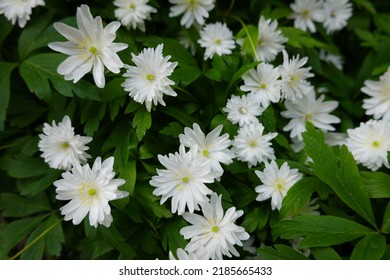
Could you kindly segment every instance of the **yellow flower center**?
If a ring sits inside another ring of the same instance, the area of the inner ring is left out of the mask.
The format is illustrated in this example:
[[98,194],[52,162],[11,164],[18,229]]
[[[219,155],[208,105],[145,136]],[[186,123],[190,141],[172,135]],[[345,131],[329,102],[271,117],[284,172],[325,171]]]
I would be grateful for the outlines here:
[[263,82],[260,86],[260,89],[266,89],[267,87],[268,86],[264,83]]
[[132,2],[129,6],[129,8],[134,10],[136,7],[137,6],[133,3]]
[[92,46],[89,48],[89,52],[94,55],[97,55],[98,53],[98,51],[96,47]]
[[381,145],[380,144],[379,142],[375,140],[375,141],[372,142],[372,146],[375,148],[377,148]]
[[147,80],[152,81],[156,78],[155,77],[153,74],[147,74],[146,77]]
[[306,114],[305,116],[305,120],[309,122],[313,121],[312,120],[312,115],[310,114]]
[[276,186],[279,190],[283,188],[283,185],[279,183],[277,183]]
[[70,148],[70,144],[68,142],[64,142],[61,144],[61,148],[65,150],[69,149]]
[[257,144],[255,140],[250,140],[249,145],[251,148],[255,148]]
[[222,40],[220,39],[216,39],[215,42],[216,44],[220,45],[222,42]]
[[188,8],[190,11],[196,8],[197,4],[197,0],[189,0],[188,4]]
[[302,14],[303,14],[304,17],[308,17],[310,13],[309,10],[304,10]]
[[204,157],[208,157],[209,155],[209,151],[205,149],[202,151],[202,153]]
[[89,189],[88,192],[89,195],[92,196],[96,195],[96,190],[94,189]]
[[189,178],[186,176],[182,178],[182,180],[184,183],[188,183],[189,182]]
[[242,114],[246,114],[247,113],[247,109],[245,107],[241,107],[240,109],[239,107],[239,112]]
[[212,232],[217,233],[219,231],[219,227],[217,226],[213,226],[211,229]]
[[93,183],[89,182],[85,183],[86,182],[83,182],[78,190],[79,195],[80,195],[81,204],[91,206],[94,202],[94,201],[98,199],[98,191],[96,187]]

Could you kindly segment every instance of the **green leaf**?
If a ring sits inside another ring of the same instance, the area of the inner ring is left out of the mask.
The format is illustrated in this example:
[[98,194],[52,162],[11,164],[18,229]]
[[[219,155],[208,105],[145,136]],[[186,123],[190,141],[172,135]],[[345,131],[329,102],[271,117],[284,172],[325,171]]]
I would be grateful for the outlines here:
[[1,46],[3,42],[8,35],[12,30],[12,29],[14,26],[6,17],[2,16],[0,16],[0,27],[1,25],[0,32],[0,44]]
[[131,195],[133,194],[136,182],[137,174],[136,165],[136,161],[134,160],[130,160],[121,170],[119,174],[119,178],[125,179],[126,183],[122,186],[121,185],[120,190],[127,191]]
[[181,124],[177,122],[170,122],[167,126],[160,130],[159,133],[177,138],[180,134],[182,134],[184,129],[182,124]]
[[252,233],[263,228],[264,228],[267,223],[269,216],[270,212],[270,208],[269,206],[265,204],[261,204],[261,205],[253,209],[252,211],[245,215],[245,218],[243,222],[242,221],[242,225],[246,230],[247,232]]
[[390,233],[390,201],[387,205],[384,215],[381,230],[382,233]]
[[288,40],[287,44],[297,48],[301,48],[303,46],[310,48],[316,47],[320,48],[324,48],[326,46],[324,43],[317,40],[311,37],[308,33],[296,28],[292,27],[279,27],[280,31],[281,30],[282,34],[288,38]]
[[307,132],[302,133],[305,144],[305,150],[308,156],[312,158],[313,161],[310,165],[312,166],[314,174],[331,187],[344,203],[345,203],[374,226],[376,225],[375,220],[368,195],[361,178],[355,161],[352,155],[344,145],[341,149],[339,163],[332,150],[324,141],[324,137],[321,131],[315,129],[311,123],[307,123]]
[[172,107],[167,107],[163,109],[162,110],[163,113],[170,116],[174,118],[181,123],[188,127],[192,127],[193,124],[199,122],[198,120],[190,115],[189,115],[180,109],[176,108],[171,106]]
[[106,103],[104,103],[93,101],[88,101],[84,107],[83,105],[83,110],[81,116],[81,123],[85,123],[84,130],[84,131],[87,135],[92,137],[97,130],[98,130],[100,122],[103,118],[105,114],[106,110]]
[[20,153],[19,155],[9,156],[2,157],[2,161],[0,161],[0,168],[7,171],[10,176],[16,178],[28,178],[32,177],[45,175],[50,169],[46,163],[42,159],[29,157]]
[[307,257],[290,247],[286,245],[280,244],[276,244],[272,247],[268,246],[263,247],[259,249],[258,250],[261,257],[267,260],[307,260]]
[[182,218],[176,217],[166,220],[160,230],[161,233],[162,245],[165,251],[171,251],[175,256],[176,254],[176,250],[179,248],[183,248],[188,244],[180,233],[180,229],[188,225],[186,223]]
[[179,68],[174,70],[174,71],[170,77],[172,80],[176,82],[176,85],[181,84],[184,86],[186,86],[190,84],[196,80],[200,77],[202,73],[198,67],[184,65]]
[[136,134],[139,141],[141,141],[144,136],[145,135],[147,130],[151,127],[152,121],[151,114],[143,107],[137,111],[133,119],[132,123],[132,127],[136,129]]
[[376,14],[376,10],[374,6],[371,2],[372,1],[366,0],[353,0],[353,1],[359,8],[361,7],[365,9],[371,13],[374,14]]
[[41,196],[37,197],[27,198],[14,194],[10,193],[0,193],[0,209],[4,210],[2,213],[3,217],[25,217],[39,212],[46,211],[51,211],[50,206],[46,198]]
[[56,224],[48,233],[46,237],[46,250],[49,255],[57,256],[61,256],[60,255],[62,248],[62,244],[65,240],[64,233],[63,234],[62,223],[58,221],[61,220],[54,214],[49,217],[47,224],[49,226]]
[[244,74],[250,70],[256,67],[260,62],[258,61],[254,62],[251,62],[253,63],[243,65],[242,67],[235,72],[229,82],[226,92],[229,92],[232,88],[233,86],[242,76]]
[[375,48],[378,44],[378,42],[377,38],[375,38],[374,34],[368,31],[360,29],[354,29],[355,34],[357,35],[360,40],[362,40],[361,45]]
[[284,220],[279,222],[273,226],[273,233],[275,236],[279,236],[284,239],[296,239],[300,237],[305,237],[299,244],[299,248],[318,247],[324,247],[339,244],[359,238],[373,233],[373,230],[350,220],[333,216],[322,216],[306,215],[304,216],[297,216],[292,218],[292,220]]
[[4,123],[6,119],[6,114],[8,107],[10,96],[10,83],[12,70],[17,66],[17,64],[8,62],[0,61],[0,131],[4,131]]
[[360,173],[367,191],[370,198],[390,198],[390,175],[386,174],[386,173],[370,171],[362,171]]
[[20,182],[19,186],[20,192],[23,195],[35,195],[41,193],[41,192],[49,187],[53,186],[53,182],[60,178],[61,174],[64,171],[53,169],[48,169],[45,174],[41,175],[43,176],[29,178]]
[[318,247],[316,248],[312,248],[310,249],[312,254],[316,260],[341,260],[341,258],[337,252],[331,247]]
[[351,255],[351,260],[380,260],[385,252],[386,246],[386,237],[380,234],[375,233],[366,236],[359,241],[356,245]]
[[99,230],[103,235],[106,241],[128,259],[132,259],[136,256],[136,252],[134,250],[129,244],[125,242],[125,239],[117,229],[112,225],[108,228],[101,226],[100,225]]
[[152,189],[149,187],[145,186],[141,186],[136,188],[135,194],[134,196],[146,211],[150,213],[150,212],[155,216],[159,218],[169,218],[173,216],[171,210],[167,209],[165,205],[161,205],[158,200],[161,198],[154,195],[153,196]]

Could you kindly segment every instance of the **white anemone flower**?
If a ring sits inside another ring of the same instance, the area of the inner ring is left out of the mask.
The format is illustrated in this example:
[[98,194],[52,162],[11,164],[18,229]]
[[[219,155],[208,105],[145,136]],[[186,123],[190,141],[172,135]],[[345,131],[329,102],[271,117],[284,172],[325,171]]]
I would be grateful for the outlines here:
[[290,6],[294,13],[289,17],[294,19],[294,27],[300,29],[304,31],[308,30],[313,33],[316,32],[315,22],[324,22],[324,15],[323,2],[315,0],[295,0]]
[[185,146],[189,148],[196,145],[199,147],[198,152],[198,156],[200,159],[209,163],[212,171],[216,179],[219,179],[222,175],[224,171],[220,163],[227,164],[231,164],[235,155],[229,148],[231,144],[228,133],[224,133],[221,137],[220,134],[223,128],[223,124],[218,126],[206,135],[203,133],[198,124],[194,123],[193,125],[193,129],[186,127],[184,130],[184,134],[179,134],[180,143]]
[[282,80],[282,89],[281,87],[282,94],[282,98],[285,98],[287,100],[295,100],[295,98],[301,98],[309,92],[313,90],[312,86],[306,79],[314,76],[314,74],[310,72],[311,67],[302,67],[308,62],[308,57],[299,58],[299,54],[291,59],[289,59],[287,52],[283,51],[283,65],[279,66],[280,73]]
[[274,159],[275,159],[274,151],[272,147],[271,148],[272,143],[270,141],[276,137],[277,133],[273,133],[263,134],[264,130],[264,126],[260,123],[251,123],[240,128],[232,143],[233,144],[232,151],[236,154],[236,158],[240,161],[247,162],[250,169],[251,167],[259,163]]
[[286,100],[285,105],[287,110],[280,113],[285,118],[291,119],[287,125],[283,129],[283,131],[290,131],[290,137],[293,138],[297,137],[301,141],[303,140],[302,136],[302,132],[306,131],[306,122],[310,122],[316,127],[325,132],[328,131],[334,131],[335,128],[332,124],[340,123],[341,119],[329,113],[336,109],[338,105],[338,101],[324,101],[325,97],[323,94],[317,100],[313,89],[306,95],[303,98],[292,101]]
[[136,55],[132,53],[132,60],[136,66],[125,65],[126,72],[123,76],[127,78],[122,84],[122,86],[137,103],[144,103],[148,111],[151,111],[152,104],[157,105],[158,103],[165,106],[165,103],[163,99],[163,95],[176,96],[176,92],[171,87],[175,83],[168,78],[173,72],[178,63],[176,62],[169,62],[170,56],[163,56],[163,43],[154,48],[145,48],[140,54]]
[[113,43],[116,36],[116,32],[121,24],[117,21],[111,22],[103,29],[102,20],[100,16],[93,18],[87,5],[81,5],[77,10],[76,16],[78,29],[59,22],[54,23],[54,28],[69,41],[67,42],[54,42],[47,45],[52,49],[70,56],[58,66],[57,71],[60,75],[64,75],[65,80],[71,80],[75,83],[79,80],[92,69],[94,81],[99,88],[104,88],[105,84],[104,67],[117,75],[124,64],[116,53],[125,49],[129,45],[122,43]]
[[198,41],[199,44],[206,49],[204,55],[204,60],[210,59],[216,54],[219,56],[231,54],[233,49],[235,48],[235,43],[233,39],[233,35],[230,29],[223,23],[218,22],[211,24],[206,24],[200,32],[200,38]]
[[69,116],[64,116],[61,122],[57,125],[54,120],[51,125],[44,123],[43,129],[43,133],[39,135],[38,147],[42,153],[41,157],[43,157],[45,161],[50,167],[55,169],[70,170],[74,162],[78,162],[82,164],[86,163],[91,156],[85,152],[89,149],[86,145],[87,143],[91,142],[92,138],[84,136],[76,135],[72,126]]
[[192,225],[185,227],[180,230],[185,239],[191,239],[185,249],[188,253],[198,252],[198,250],[206,250],[211,259],[215,259],[222,260],[224,255],[230,257],[234,256],[239,257],[239,252],[235,249],[234,245],[243,246],[241,241],[249,239],[249,235],[244,228],[235,224],[236,220],[243,215],[244,212],[233,207],[229,208],[225,214],[222,206],[221,199],[221,195],[217,196],[217,193],[212,193],[210,203],[201,204],[203,216],[187,212],[183,214],[183,218]]
[[274,160],[269,163],[265,163],[265,167],[263,171],[256,170],[255,173],[258,176],[262,183],[262,185],[257,186],[255,189],[257,193],[259,193],[256,199],[258,201],[263,201],[271,198],[271,206],[272,210],[278,209],[279,211],[281,208],[283,199],[286,195],[289,189],[303,177],[302,173],[299,173],[298,169],[291,169],[286,162],[279,168]]
[[347,0],[325,0],[323,5],[324,9],[324,20],[323,24],[328,34],[331,34],[336,31],[340,30],[346,26],[349,19],[352,15],[352,4]]
[[257,67],[246,72],[242,77],[244,84],[240,88],[242,91],[249,92],[254,94],[256,98],[263,108],[267,108],[270,103],[276,103],[280,101],[281,93],[281,82],[279,79],[280,76],[278,68],[274,68],[273,65],[266,63],[260,63]]
[[196,252],[188,253],[184,250],[182,248],[178,248],[176,252],[177,258],[177,259],[175,257],[171,251],[169,253],[169,258],[170,260],[208,260],[210,259],[205,249],[203,248],[199,248]]
[[360,90],[369,96],[369,98],[363,99],[363,107],[366,111],[366,115],[373,115],[374,119],[378,119],[382,118],[386,120],[390,120],[390,66],[385,73],[379,77],[379,81],[368,80],[364,82],[364,87]]
[[370,170],[375,171],[384,165],[386,168],[390,168],[387,155],[390,150],[390,122],[386,120],[370,120],[365,123],[361,123],[360,126],[353,129],[348,129],[347,132],[348,136],[346,141],[346,145],[357,162],[365,166]]
[[123,25],[128,29],[132,28],[133,29],[139,28],[141,31],[145,32],[145,20],[151,20],[150,13],[156,13],[157,9],[149,5],[148,6],[149,0],[115,0],[113,4],[117,7],[114,11],[116,18],[121,21],[122,25]]
[[240,127],[241,126],[249,124],[254,122],[258,122],[257,116],[260,116],[264,110],[260,105],[260,101],[256,97],[254,93],[250,93],[246,95],[240,96],[233,95],[227,102],[226,106],[223,110],[227,115],[227,119],[234,124],[238,123]]
[[3,14],[10,21],[11,21],[14,26],[17,20],[20,28],[23,28],[30,19],[30,15],[32,14],[32,9],[38,6],[44,6],[45,4],[44,0],[0,0],[0,15]]
[[208,201],[207,195],[213,193],[204,183],[212,183],[214,179],[209,162],[198,158],[198,146],[193,146],[187,153],[184,146],[180,145],[178,153],[170,154],[167,156],[158,155],[158,159],[160,162],[166,169],[157,169],[157,175],[153,176],[149,184],[155,187],[153,194],[161,197],[160,203],[163,204],[168,198],[172,197],[171,206],[171,212],[180,214],[181,216],[185,211],[186,206],[191,214],[195,210],[199,210],[199,205]]
[[123,191],[119,191],[118,187],[124,184],[126,180],[120,179],[114,179],[115,173],[113,170],[114,158],[110,157],[102,162],[100,157],[96,158],[92,168],[88,165],[81,165],[76,161],[71,170],[62,174],[62,179],[58,180],[54,182],[58,200],[70,200],[67,204],[60,209],[65,221],[72,220],[74,225],[80,224],[83,219],[88,215],[90,225],[96,227],[100,224],[109,227],[113,219],[111,215],[110,201],[127,197],[128,193]]
[[191,25],[197,24],[203,26],[205,22],[205,18],[209,18],[209,12],[214,8],[215,4],[215,0],[169,0],[169,2],[174,5],[170,9],[169,17],[176,17],[183,14],[183,15],[180,21],[181,25],[189,29]]
[[258,36],[256,52],[259,59],[264,62],[271,62],[275,59],[277,54],[284,50],[284,44],[289,40],[282,35],[281,31],[276,28],[278,28],[278,24],[277,20],[272,21],[271,19],[266,19],[261,15],[258,25]]

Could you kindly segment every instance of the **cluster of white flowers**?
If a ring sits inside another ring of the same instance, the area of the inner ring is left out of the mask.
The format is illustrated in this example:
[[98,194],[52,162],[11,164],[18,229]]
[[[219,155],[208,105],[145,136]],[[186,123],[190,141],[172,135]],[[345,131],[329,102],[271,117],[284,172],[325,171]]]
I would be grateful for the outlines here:
[[290,6],[293,12],[290,16],[290,18],[294,19],[294,27],[307,31],[308,30],[313,33],[317,30],[315,22],[322,23],[325,28],[327,33],[330,34],[343,28],[347,25],[348,20],[352,14],[352,4],[347,0],[295,0]]
[[157,9],[149,5],[148,4],[149,0],[115,0],[113,4],[117,7],[114,12],[117,19],[119,19],[124,26],[128,29],[132,28],[133,29],[139,28],[141,31],[145,32],[145,20],[150,20],[151,18],[150,13],[156,13]]
[[45,4],[44,0],[25,0],[21,1],[9,0],[0,0],[0,15],[3,14],[10,21],[11,21],[14,26],[17,20],[20,28],[23,28],[30,19],[30,15],[32,14],[32,9],[38,6],[44,6]]

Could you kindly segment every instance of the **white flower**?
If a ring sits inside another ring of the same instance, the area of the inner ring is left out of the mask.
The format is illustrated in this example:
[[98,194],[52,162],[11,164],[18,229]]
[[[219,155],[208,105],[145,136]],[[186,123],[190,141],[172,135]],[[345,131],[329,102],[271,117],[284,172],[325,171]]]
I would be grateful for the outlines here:
[[157,169],[157,175],[153,176],[149,184],[155,187],[153,194],[157,196],[162,196],[160,203],[163,204],[168,198],[172,197],[171,208],[172,213],[178,212],[179,215],[184,214],[186,206],[190,212],[194,212],[194,210],[199,210],[199,204],[204,203],[208,201],[207,195],[213,192],[204,183],[212,183],[214,179],[209,162],[202,160],[197,157],[198,150],[198,146],[193,146],[187,153],[184,146],[180,144],[179,153],[171,154],[168,156],[157,155],[160,162],[166,169]]
[[110,157],[102,162],[100,157],[97,157],[91,169],[89,165],[81,165],[76,161],[71,170],[62,174],[62,179],[58,180],[54,182],[58,200],[70,200],[66,205],[60,208],[61,214],[65,216],[64,221],[72,220],[74,225],[80,224],[83,219],[89,214],[89,221],[90,225],[96,227],[100,224],[109,227],[112,221],[111,209],[108,201],[119,199],[126,197],[128,193],[123,191],[119,191],[118,187],[124,184],[126,180],[120,179],[114,179],[115,173],[113,170],[114,158]]
[[76,16],[78,29],[59,22],[54,23],[54,28],[69,41],[67,42],[54,42],[47,45],[52,49],[70,56],[58,66],[57,71],[60,75],[64,75],[65,80],[71,80],[75,83],[79,80],[92,69],[94,81],[99,88],[104,88],[105,84],[104,66],[108,68],[111,72],[118,74],[124,65],[116,53],[127,48],[127,44],[121,43],[113,43],[116,36],[116,30],[120,27],[120,23],[116,21],[110,23],[103,29],[102,20],[100,16],[93,18],[87,5],[81,5],[77,10]]
[[288,100],[295,100],[296,97],[301,98],[309,92],[312,91],[312,87],[310,83],[306,79],[314,76],[314,74],[310,73],[311,67],[302,68],[308,60],[308,56],[300,59],[298,55],[289,60],[287,52],[283,51],[283,65],[279,66],[281,78],[282,78],[282,97]]
[[276,209],[280,210],[281,208],[283,199],[286,195],[289,189],[302,178],[302,174],[296,169],[290,169],[286,162],[281,165],[280,170],[276,163],[273,159],[270,163],[265,163],[265,167],[263,171],[256,170],[255,173],[259,178],[263,184],[256,187],[255,189],[257,193],[259,193],[256,199],[258,201],[263,201],[271,198],[271,206],[272,210]]
[[346,141],[346,145],[358,163],[360,163],[373,171],[377,170],[384,165],[385,167],[390,168],[387,157],[388,153],[390,150],[390,122],[383,120],[370,120],[365,123],[361,123],[359,127],[352,129],[348,129],[347,132],[348,136]]
[[173,72],[178,63],[176,62],[169,62],[170,55],[163,57],[163,44],[159,44],[156,49],[150,48],[145,48],[139,55],[131,54],[133,63],[134,62],[135,66],[124,65],[127,70],[123,76],[127,78],[122,85],[124,88],[135,101],[140,103],[144,103],[148,111],[151,111],[152,104],[156,105],[159,103],[164,106],[163,95],[176,96],[176,92],[170,87],[175,83],[168,78]]
[[352,4],[347,0],[326,0],[324,3],[324,20],[323,24],[326,29],[327,33],[330,34],[336,31],[340,30],[346,26],[348,20],[352,15]]
[[3,14],[8,20],[12,22],[13,26],[18,20],[19,27],[22,28],[26,25],[27,21],[30,20],[30,16],[32,13],[32,9],[38,6],[44,6],[45,4],[44,0],[0,0],[0,15]]
[[285,118],[291,119],[287,125],[283,129],[283,131],[290,131],[290,137],[293,138],[297,137],[300,141],[303,140],[301,133],[305,131],[306,122],[311,122],[316,127],[324,131],[333,131],[336,129],[330,124],[339,123],[341,121],[338,117],[328,114],[338,107],[338,101],[324,101],[325,97],[323,94],[316,100],[314,89],[302,98],[294,101],[285,100],[286,111],[282,111],[281,115]]
[[230,29],[224,23],[216,22],[218,23],[209,24],[205,25],[200,32],[200,38],[198,42],[200,46],[206,48],[204,55],[204,60],[211,58],[216,54],[219,56],[231,54],[233,49],[235,48],[235,43],[233,39],[233,35]]
[[334,66],[340,70],[344,69],[343,68],[343,64],[344,62],[341,56],[332,54],[330,53],[325,52],[324,50],[320,50],[319,57],[320,59],[329,63],[336,65]]
[[119,19],[124,26],[128,29],[132,28],[133,29],[139,28],[141,31],[145,32],[145,20],[151,20],[150,13],[156,13],[158,10],[148,4],[149,0],[115,0],[113,4],[117,7],[114,12],[117,19]]
[[53,120],[51,127],[48,123],[44,123],[43,130],[43,134],[39,134],[38,146],[43,155],[41,155],[51,168],[66,170],[70,170],[75,161],[82,164],[86,163],[90,155],[84,152],[89,149],[86,145],[93,139],[90,137],[75,135],[74,130],[71,124],[71,120],[68,116],[64,116],[61,122],[57,124]]
[[260,63],[256,69],[252,69],[245,73],[242,77],[244,84],[239,88],[243,91],[253,93],[260,104],[265,108],[269,106],[270,102],[275,103],[279,102],[281,95],[280,91],[281,89],[281,82],[279,79],[279,72],[278,68],[274,68],[273,65],[266,63]]
[[323,22],[324,20],[323,2],[315,0],[295,0],[290,6],[294,13],[289,17],[294,19],[294,27],[300,29],[304,31],[308,30],[313,33],[316,32],[316,27],[314,22]]
[[272,143],[270,141],[277,136],[277,133],[270,133],[263,135],[264,127],[261,123],[253,123],[252,124],[246,125],[242,127],[238,130],[238,134],[232,142],[233,146],[232,150],[235,152],[237,159],[244,162],[248,163],[249,168],[256,165],[259,163],[264,162],[270,159],[275,159],[274,151],[272,147],[271,148]]
[[180,143],[185,146],[190,148],[196,145],[199,147],[198,152],[198,157],[203,161],[208,162],[214,175],[216,179],[220,178],[224,171],[220,163],[229,164],[233,162],[234,154],[229,148],[231,144],[228,133],[226,133],[221,136],[219,136],[222,130],[223,125],[219,125],[213,130],[205,136],[205,135],[201,130],[198,124],[194,123],[193,125],[193,129],[186,127],[184,130],[184,134],[179,134]]
[[261,15],[258,25],[258,32],[259,32],[256,51],[258,56],[261,61],[265,62],[269,62],[273,61],[278,53],[285,49],[283,44],[287,42],[287,38],[283,36],[280,30],[277,30],[278,24],[277,20],[271,21],[271,19],[266,19]]
[[208,18],[210,12],[214,7],[215,0],[169,0],[170,4],[174,4],[170,9],[169,17],[175,17],[183,14],[180,22],[182,26],[188,28],[195,23],[199,24],[201,27],[205,22],[205,18]]
[[[176,252],[176,253],[178,260],[209,260],[208,254],[207,253],[203,247],[201,247],[196,252],[188,253],[187,255],[187,252],[181,248],[178,248]],[[176,260],[176,259],[171,251],[169,253],[169,259],[172,260]]]
[[364,86],[361,90],[364,93],[370,96],[370,98],[363,99],[363,107],[366,111],[366,115],[372,115],[376,119],[382,118],[386,120],[390,120],[390,66],[383,75],[379,77],[379,81],[375,81],[369,80],[365,81]]
[[235,207],[231,207],[224,213],[221,202],[221,195],[218,197],[216,193],[212,193],[210,203],[201,204],[203,216],[187,212],[183,214],[183,218],[192,225],[183,228],[179,231],[184,237],[186,239],[191,239],[185,249],[190,253],[197,252],[200,248],[204,248],[212,260],[213,259],[222,259],[224,255],[231,257],[233,255],[237,257],[240,255],[233,245],[243,246],[241,240],[246,240],[250,237],[243,227],[235,225],[236,220],[245,213],[241,210],[236,211]]
[[234,124],[238,123],[240,127],[241,126],[255,122],[258,122],[257,116],[261,115],[264,109],[260,105],[260,103],[252,92],[250,94],[239,96],[234,95],[228,100],[225,108],[222,110],[227,113],[227,119]]

